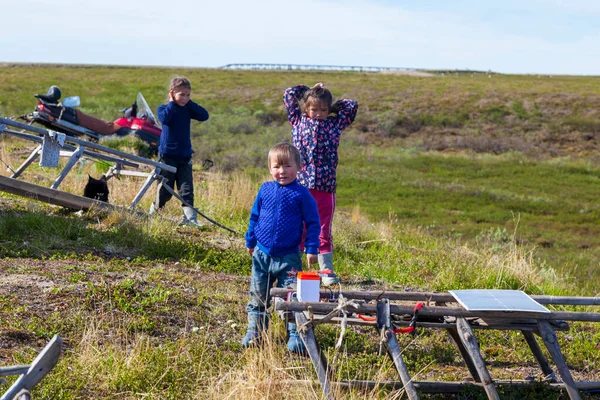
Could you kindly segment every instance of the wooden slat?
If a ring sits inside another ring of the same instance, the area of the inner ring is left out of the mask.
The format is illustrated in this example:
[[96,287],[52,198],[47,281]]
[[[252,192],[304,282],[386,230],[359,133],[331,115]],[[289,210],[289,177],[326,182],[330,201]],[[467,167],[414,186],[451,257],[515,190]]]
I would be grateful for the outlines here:
[[0,175],[0,191],[2,191],[20,196],[76,210],[86,210],[95,207],[102,209],[111,210],[116,207],[112,204],[62,191],[49,188],[27,182],[6,177]]
[[490,400],[499,400],[500,398],[480,352],[479,345],[472,330],[467,321],[463,318],[457,318],[457,330],[459,338],[471,359],[483,386]]
[[313,328],[310,324],[306,325],[307,319],[303,312],[295,312],[294,315],[299,334],[307,350],[322,388],[324,398],[328,400],[334,399],[331,391],[329,374],[327,361],[318,344],[315,337]]
[[403,383],[406,394],[410,400],[418,400],[419,398],[401,353],[399,344],[394,333],[392,331],[390,307],[389,301],[388,299],[384,299],[377,302],[377,325],[376,329],[381,335],[381,339],[386,348],[388,353],[391,358],[396,369]]
[[[461,308],[426,306],[419,310],[419,316],[440,317],[448,316],[461,317],[476,317],[484,319],[487,317],[491,318],[504,319],[507,323],[511,320],[535,319],[536,320],[574,320],[581,321],[600,322],[600,313],[555,311],[547,313],[543,313],[515,311],[468,311]],[[312,308],[313,312],[322,313],[330,313],[337,305],[334,303],[329,303],[321,302],[317,303],[309,302],[279,302],[276,305],[278,311],[303,311]],[[391,313],[401,315],[413,313],[414,306],[408,305],[391,304]],[[362,314],[376,313],[376,305],[366,304],[361,304],[353,311]]]
[[521,331],[525,338],[527,343],[540,366],[545,377],[555,383],[556,378],[554,373],[548,362],[535,338],[534,333],[530,331]]
[[[482,387],[480,383],[453,381],[454,382],[424,381],[413,381],[417,390],[422,393],[462,393],[467,387]],[[341,381],[331,382],[331,386],[340,386],[346,388],[357,388],[365,390],[371,390],[375,388],[389,388],[398,390],[403,388],[403,382],[399,381],[376,381],[354,380],[343,380]],[[497,387],[524,387],[536,385],[540,382],[535,381],[517,380],[498,380],[494,382]],[[593,391],[600,389],[600,382],[594,381],[589,382],[576,382],[577,389],[584,391],[588,390]],[[558,382],[554,383],[544,383],[549,387],[557,390],[566,388],[564,383]],[[305,381],[300,381],[304,384],[309,384]],[[293,384],[291,380],[286,382]]]
[[554,331],[547,321],[538,320],[539,332],[557,367],[559,373],[565,385],[568,394],[571,400],[580,400],[581,398],[574,381],[563,356],[560,349],[559,343]]
[[[472,329],[483,330],[505,330],[538,331],[537,323],[523,324],[524,323],[512,324],[507,323],[503,324],[496,324],[490,325],[485,321],[477,319],[475,324],[471,323]],[[455,322],[429,322],[418,320],[418,327],[438,329],[449,329],[455,326]],[[375,326],[376,322],[365,321],[359,318],[350,317],[346,319],[348,325],[363,326]],[[569,327],[568,324],[564,323],[552,328],[555,330],[562,331],[568,331]],[[410,321],[394,321],[394,326],[409,326]],[[333,317],[328,323],[337,324],[342,322],[342,317]],[[314,320],[319,320],[324,316],[319,314],[313,314]]]
[[386,338],[384,343],[397,371],[399,374],[404,385],[403,388],[410,400],[418,400],[419,398],[414,384],[411,377],[408,372],[407,368],[401,353],[399,344],[394,334],[389,330],[385,331]]
[[[438,302],[457,303],[456,299],[449,293],[427,292],[386,291],[374,291],[346,290],[339,292],[334,292],[330,290],[320,290],[321,298],[328,298],[334,295],[341,294],[348,299],[375,300],[382,298],[387,298],[394,301],[398,300],[432,302]],[[568,305],[600,305],[600,297],[561,296],[534,295],[530,295],[535,301],[541,304]],[[290,289],[280,288],[271,288],[271,296],[281,297],[285,298]]]
[[464,360],[471,375],[475,382],[481,382],[477,368],[473,362],[468,351],[461,340],[456,326],[453,326],[447,330],[448,333],[453,340],[460,352]]

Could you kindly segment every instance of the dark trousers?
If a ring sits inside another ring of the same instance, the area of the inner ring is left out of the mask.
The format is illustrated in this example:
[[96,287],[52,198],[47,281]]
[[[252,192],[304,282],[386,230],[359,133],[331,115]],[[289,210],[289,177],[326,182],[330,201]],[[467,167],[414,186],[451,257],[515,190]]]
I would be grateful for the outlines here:
[[[194,193],[193,182],[192,161],[192,157],[181,159],[170,158],[161,154],[158,161],[178,169],[175,173],[165,171],[161,171],[161,175],[166,178],[166,184],[173,189],[175,189],[175,184],[178,193],[190,206],[194,207]],[[172,194],[163,187],[163,185],[159,185],[159,191],[157,196],[158,208],[162,208],[171,198]]]

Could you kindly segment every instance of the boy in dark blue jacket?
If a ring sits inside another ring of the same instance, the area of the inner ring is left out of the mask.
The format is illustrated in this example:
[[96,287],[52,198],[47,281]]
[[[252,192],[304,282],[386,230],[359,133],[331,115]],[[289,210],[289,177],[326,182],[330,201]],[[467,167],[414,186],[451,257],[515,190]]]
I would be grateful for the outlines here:
[[[297,173],[301,166],[300,152],[290,143],[280,143],[270,150],[268,156],[269,169],[274,181],[263,183],[254,202],[246,235],[246,247],[252,258],[252,273],[250,291],[251,299],[247,305],[248,319],[248,327],[246,335],[242,342],[243,347],[259,342],[261,334],[268,326],[268,316],[266,312],[270,302],[269,290],[277,279],[277,287],[285,287],[294,283],[297,272],[302,270],[300,247],[304,226],[306,226],[306,237],[304,242],[309,266],[318,262],[320,223],[316,202],[307,188],[297,183],[296,179]],[[297,333],[295,323],[288,323],[288,350],[299,353],[305,352],[304,346]]]
[[[176,77],[171,80],[169,95],[169,103],[159,106],[157,110],[158,118],[162,125],[162,130],[159,147],[159,162],[178,168],[175,174],[165,171],[161,173],[166,179],[166,184],[175,190],[175,184],[179,194],[188,205],[182,204],[184,216],[181,225],[190,225],[199,226],[197,214],[194,208],[194,194],[192,164],[192,152],[190,125],[192,119],[205,122],[209,117],[208,111],[190,99],[191,93],[191,82],[185,77]],[[150,210],[151,215],[156,209],[162,208],[173,195],[160,185],[156,200]]]

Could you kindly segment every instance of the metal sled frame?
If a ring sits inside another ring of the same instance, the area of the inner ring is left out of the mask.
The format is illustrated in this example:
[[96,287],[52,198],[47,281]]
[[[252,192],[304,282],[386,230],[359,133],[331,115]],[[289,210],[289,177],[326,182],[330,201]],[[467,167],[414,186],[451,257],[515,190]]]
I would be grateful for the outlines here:
[[[23,365],[4,367],[0,367],[0,376],[6,376],[21,375],[0,398],[0,400],[31,400],[30,390],[38,383],[54,368],[58,361],[61,352],[62,340],[60,336],[55,335],[33,361],[30,365]],[[0,379],[0,383],[5,383],[4,379]]]
[[[57,190],[61,183],[79,159],[83,156],[109,162],[114,164],[106,175],[107,178],[123,175],[146,177],[145,182],[129,205],[128,210],[134,210],[137,205],[154,181],[161,181],[160,175],[161,171],[176,172],[176,168],[165,164],[123,152],[95,143],[83,140],[67,135],[60,156],[69,157],[67,163],[50,188],[44,187],[26,182],[18,181],[18,177],[40,156],[42,147],[42,136],[49,134],[50,130],[40,128],[5,118],[0,118],[0,134],[4,133],[35,142],[39,145],[34,149],[28,158],[15,170],[10,178],[0,176],[0,190],[11,193],[78,210],[85,210],[95,206],[103,209],[118,208],[112,204]],[[141,163],[154,168],[152,172],[148,173],[137,171],[124,170],[124,167],[139,168]],[[9,126],[22,130],[18,131],[9,128]],[[23,131],[30,131],[37,135],[29,134]]]

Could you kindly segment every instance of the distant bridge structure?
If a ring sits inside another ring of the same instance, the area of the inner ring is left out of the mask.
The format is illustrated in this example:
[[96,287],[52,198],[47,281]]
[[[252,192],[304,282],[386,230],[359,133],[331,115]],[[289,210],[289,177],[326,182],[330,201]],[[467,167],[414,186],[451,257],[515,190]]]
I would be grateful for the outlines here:
[[343,71],[382,72],[380,71],[416,71],[416,69],[411,68],[389,67],[367,66],[351,66],[329,65],[294,64],[262,63],[233,63],[235,64],[230,64],[220,67],[222,69],[233,69],[256,70],[320,70]]

